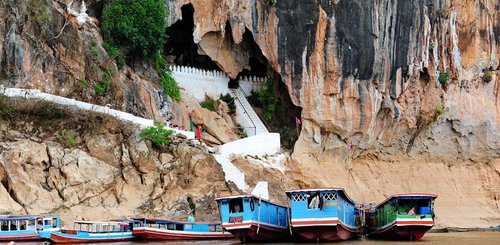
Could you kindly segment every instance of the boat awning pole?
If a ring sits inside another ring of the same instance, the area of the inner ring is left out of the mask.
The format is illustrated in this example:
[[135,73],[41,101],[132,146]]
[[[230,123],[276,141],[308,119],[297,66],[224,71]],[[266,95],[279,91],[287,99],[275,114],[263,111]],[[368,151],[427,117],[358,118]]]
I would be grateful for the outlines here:
[[[259,234],[260,226],[260,218],[261,202],[261,197],[259,197],[259,203],[258,207],[259,205],[258,212],[258,219],[257,230],[256,234]],[[252,200],[253,199],[249,200],[252,201]]]

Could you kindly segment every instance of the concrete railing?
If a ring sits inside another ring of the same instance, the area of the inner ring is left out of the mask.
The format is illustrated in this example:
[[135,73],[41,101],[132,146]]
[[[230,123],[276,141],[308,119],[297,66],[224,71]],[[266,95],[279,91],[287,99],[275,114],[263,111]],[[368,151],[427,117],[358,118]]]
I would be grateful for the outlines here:
[[[138,117],[128,113],[113,109],[103,106],[96,105],[72,99],[41,92],[40,90],[28,89],[10,88],[6,88],[0,87],[0,94],[3,94],[8,97],[18,97],[23,98],[29,100],[39,100],[51,102],[58,105],[67,106],[71,108],[75,108],[83,111],[87,111],[97,113],[105,114],[122,121],[127,122],[138,125],[141,127],[154,126],[154,121],[149,119]],[[169,128],[175,131],[175,133],[179,133],[185,136],[189,139],[193,139],[195,135],[194,132],[180,130]]]

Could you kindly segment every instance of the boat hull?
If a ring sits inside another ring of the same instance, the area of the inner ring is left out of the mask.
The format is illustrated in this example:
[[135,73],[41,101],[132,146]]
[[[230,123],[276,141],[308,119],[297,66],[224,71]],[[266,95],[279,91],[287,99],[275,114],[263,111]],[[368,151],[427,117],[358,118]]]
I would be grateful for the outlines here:
[[354,238],[357,234],[355,230],[345,227],[339,224],[340,225],[326,226],[307,226],[293,227],[295,232],[303,241],[310,242],[328,242],[348,240]]
[[6,242],[15,241],[13,242],[20,241],[38,241],[43,240],[43,238],[39,236],[39,234],[35,232],[31,232],[33,233],[18,234],[0,235],[0,242]]
[[248,223],[228,224],[222,225],[226,229],[243,243],[252,242],[258,242],[281,241],[287,241],[291,239],[291,237],[289,229],[272,226],[264,224],[260,224],[253,222]]
[[235,237],[228,232],[188,232],[169,230],[160,229],[152,228],[144,228],[135,228],[133,232],[134,235],[143,239],[154,240],[199,240],[222,239],[231,239]]
[[130,233],[129,235],[119,236],[118,235],[114,236],[90,237],[81,237],[77,235],[67,234],[54,233],[50,235],[50,240],[52,243],[63,244],[86,243],[101,243],[116,242],[129,241],[133,239],[133,235]]
[[416,224],[410,225],[402,225],[394,224],[382,230],[373,232],[374,233],[369,234],[369,238],[375,239],[392,240],[420,240],[425,234],[428,231],[432,228],[432,225],[420,225]]

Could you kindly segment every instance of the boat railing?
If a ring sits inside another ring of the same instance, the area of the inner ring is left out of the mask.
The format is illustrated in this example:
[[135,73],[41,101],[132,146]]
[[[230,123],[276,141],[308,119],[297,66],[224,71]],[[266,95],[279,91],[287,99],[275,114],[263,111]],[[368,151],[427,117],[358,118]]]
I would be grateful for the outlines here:
[[68,234],[76,235],[80,232],[77,230],[70,230],[64,229],[60,231],[61,233]]

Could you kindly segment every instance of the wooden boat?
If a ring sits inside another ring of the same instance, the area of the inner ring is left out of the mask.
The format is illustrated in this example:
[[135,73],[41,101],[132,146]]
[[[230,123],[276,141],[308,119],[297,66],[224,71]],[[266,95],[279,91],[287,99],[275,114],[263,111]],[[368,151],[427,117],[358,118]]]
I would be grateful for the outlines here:
[[219,204],[220,213],[223,227],[244,243],[248,242],[273,241],[285,241],[291,238],[288,222],[288,207],[283,206],[269,202],[268,200],[264,200],[254,195],[246,194],[244,195],[238,195],[223,197],[216,199]]
[[301,239],[310,242],[327,242],[345,240],[355,237],[360,229],[359,211],[356,207],[356,203],[349,198],[343,189],[339,188],[322,188],[320,189],[299,189],[286,191],[287,196],[290,198],[291,220],[291,225],[295,234],[299,235]]
[[16,215],[6,215],[4,216],[0,216],[0,242],[21,241],[33,241],[47,239],[51,233],[60,230],[60,220],[58,216],[52,215],[28,215],[24,216]]
[[111,242],[127,241],[133,239],[132,228],[130,221],[115,221],[105,222],[83,221],[75,221],[72,230],[62,230],[51,234],[50,239],[51,243],[88,243]]
[[[434,224],[434,215],[433,213],[434,201],[438,196],[434,194],[409,193],[411,194],[400,194],[394,195],[389,198],[367,212],[367,217],[366,224],[368,228],[368,238],[391,240],[418,240],[422,238],[426,232],[432,228]],[[414,215],[408,212],[414,207]]]
[[220,223],[190,222],[184,222],[156,219],[134,218],[134,227],[133,234],[139,238],[153,240],[197,240],[220,239],[230,239],[235,237],[228,232],[223,230]]

